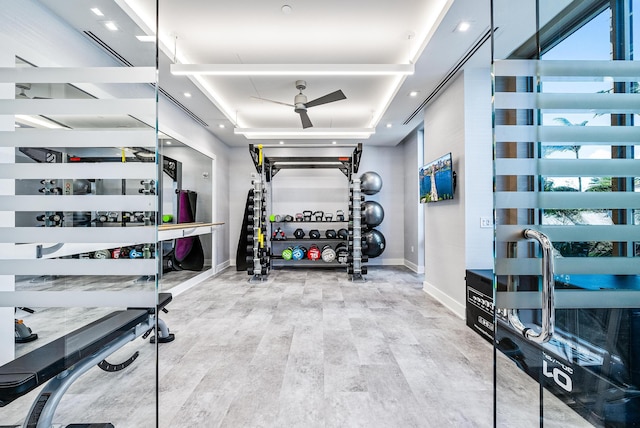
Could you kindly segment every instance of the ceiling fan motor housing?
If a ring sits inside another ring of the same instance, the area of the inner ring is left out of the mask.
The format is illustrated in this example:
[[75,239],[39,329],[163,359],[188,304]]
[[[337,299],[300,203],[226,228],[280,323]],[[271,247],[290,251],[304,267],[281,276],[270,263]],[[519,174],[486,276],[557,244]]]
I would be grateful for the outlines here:
[[299,94],[297,95],[296,95],[294,100],[295,108],[295,112],[299,113],[301,111],[306,111],[307,109],[306,105],[307,101],[307,97],[303,94]]

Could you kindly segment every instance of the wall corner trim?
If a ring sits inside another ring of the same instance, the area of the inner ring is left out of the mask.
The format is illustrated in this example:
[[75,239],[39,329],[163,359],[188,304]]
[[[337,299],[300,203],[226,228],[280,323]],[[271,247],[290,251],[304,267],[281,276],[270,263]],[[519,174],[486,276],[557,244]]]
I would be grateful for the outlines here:
[[405,259],[404,262],[404,266],[408,268],[417,274],[424,274],[424,266],[421,266],[421,267],[410,261]]
[[436,287],[424,280],[423,285],[423,291],[433,297],[454,313],[456,315],[463,320],[466,318],[466,307],[445,293],[440,290]]

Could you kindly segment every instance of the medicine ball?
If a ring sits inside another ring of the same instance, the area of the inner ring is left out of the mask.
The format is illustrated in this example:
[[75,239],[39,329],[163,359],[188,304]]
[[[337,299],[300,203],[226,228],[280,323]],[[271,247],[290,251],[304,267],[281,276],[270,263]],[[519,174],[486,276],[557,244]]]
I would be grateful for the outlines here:
[[281,254],[283,259],[286,260],[291,260],[292,256],[292,251],[291,247],[284,249]]
[[327,229],[325,233],[326,238],[331,239],[336,239],[337,235],[336,231],[333,229]]
[[366,248],[363,244],[363,253],[372,258],[380,256],[384,251],[386,245],[386,241],[384,235],[379,231],[375,229],[367,231],[363,234],[363,238],[365,238],[366,244]]
[[380,225],[384,218],[384,209],[378,202],[374,201],[365,201],[362,206],[363,221],[370,227],[374,227]]
[[313,229],[309,231],[309,237],[312,239],[318,239],[322,236],[321,235],[318,229]]
[[293,234],[296,239],[303,239],[305,235],[305,232],[300,228],[299,228],[295,230]]
[[322,249],[321,257],[324,262],[329,263],[335,261],[336,257],[336,253],[335,250],[328,245],[325,245]]
[[318,247],[314,244],[315,245],[311,245],[311,246],[307,252],[307,258],[314,261],[319,259],[321,257],[321,253]]
[[342,228],[338,230],[337,235],[338,238],[346,240],[349,238],[349,233],[347,229],[343,228]]
[[298,246],[293,249],[292,254],[292,259],[295,260],[301,260],[305,257],[306,253],[307,252],[305,247],[298,247]]
[[335,249],[337,261],[341,264],[348,264],[349,252],[345,243],[341,243],[337,245]]
[[364,194],[369,195],[373,195],[377,193],[381,190],[383,184],[382,179],[378,173],[371,171],[363,173],[360,177],[361,185],[361,189]]

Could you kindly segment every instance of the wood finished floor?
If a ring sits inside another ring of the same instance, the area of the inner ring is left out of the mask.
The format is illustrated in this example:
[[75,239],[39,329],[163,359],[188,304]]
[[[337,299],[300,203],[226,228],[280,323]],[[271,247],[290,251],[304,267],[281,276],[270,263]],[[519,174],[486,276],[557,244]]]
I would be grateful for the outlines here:
[[[176,297],[162,317],[176,335],[175,342],[159,346],[159,427],[493,427],[492,347],[443,306],[422,291],[422,278],[402,267],[371,268],[366,283],[350,283],[345,273],[329,270],[275,270],[265,283],[248,283],[246,273],[229,270]],[[155,427],[155,354],[152,346],[138,339],[112,358],[113,362],[123,359],[136,349],[142,352],[137,362],[126,370],[112,374],[93,369],[74,384],[61,403],[55,421],[60,423],[111,422],[117,427]],[[537,399],[538,389],[532,382],[518,374],[514,364],[503,361],[508,397],[525,402]],[[545,398],[549,419],[545,426],[572,427],[591,426],[550,397]],[[499,426],[537,427],[537,408],[530,412],[511,405],[501,412]],[[0,411],[0,423],[20,423],[35,395],[31,393]]]

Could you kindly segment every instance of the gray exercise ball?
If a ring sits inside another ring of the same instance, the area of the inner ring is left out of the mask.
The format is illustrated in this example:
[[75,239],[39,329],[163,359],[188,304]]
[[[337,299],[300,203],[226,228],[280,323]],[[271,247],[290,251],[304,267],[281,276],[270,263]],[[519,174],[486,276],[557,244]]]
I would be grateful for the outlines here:
[[365,201],[362,206],[362,210],[363,220],[366,225],[370,227],[374,227],[380,225],[384,218],[384,209],[378,202],[374,201]]
[[384,236],[379,230],[373,229],[363,233],[363,237],[365,238],[365,244],[366,248],[362,252],[371,258],[379,257],[384,251],[386,245],[386,241]]
[[383,184],[382,179],[378,173],[371,171],[363,173],[360,177],[361,185],[361,189],[364,194],[369,195],[373,195],[377,193],[381,190]]

